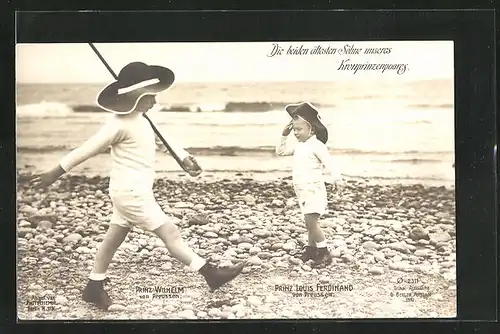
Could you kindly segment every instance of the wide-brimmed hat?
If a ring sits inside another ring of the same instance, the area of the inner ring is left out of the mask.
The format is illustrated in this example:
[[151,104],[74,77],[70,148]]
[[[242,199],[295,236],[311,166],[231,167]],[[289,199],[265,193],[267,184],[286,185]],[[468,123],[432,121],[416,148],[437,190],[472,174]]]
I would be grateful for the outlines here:
[[175,76],[172,70],[165,67],[148,65],[141,62],[132,62],[125,66],[120,72],[117,79],[103,88],[97,97],[97,104],[102,108],[108,111],[118,114],[130,114],[135,108],[139,99],[145,95],[154,95],[170,87],[175,82]]
[[316,138],[325,144],[328,140],[328,131],[322,122],[318,110],[309,102],[302,102],[300,103],[286,105],[285,109],[292,118],[296,116],[300,117],[306,121],[315,128]]

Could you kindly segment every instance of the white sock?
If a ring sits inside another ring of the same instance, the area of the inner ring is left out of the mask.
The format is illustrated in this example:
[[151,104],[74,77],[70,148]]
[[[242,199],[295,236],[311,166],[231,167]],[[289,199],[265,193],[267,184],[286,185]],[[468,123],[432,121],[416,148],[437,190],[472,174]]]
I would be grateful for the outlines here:
[[325,248],[327,247],[326,240],[320,242],[316,242],[317,249],[318,248]]
[[106,277],[106,273],[92,273],[89,275],[89,279],[95,281],[101,281],[105,279]]
[[189,266],[189,268],[193,271],[198,271],[205,265],[206,261],[197,255],[195,255],[192,260]]

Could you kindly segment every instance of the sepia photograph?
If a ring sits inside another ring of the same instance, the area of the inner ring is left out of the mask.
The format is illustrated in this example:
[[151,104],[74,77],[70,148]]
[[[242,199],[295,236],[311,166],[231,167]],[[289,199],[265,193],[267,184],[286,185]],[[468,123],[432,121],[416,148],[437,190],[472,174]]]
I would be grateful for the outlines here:
[[457,314],[455,180],[454,46],[452,41],[278,41],[272,42],[16,43],[17,253],[17,313],[20,320],[312,319],[454,318]]

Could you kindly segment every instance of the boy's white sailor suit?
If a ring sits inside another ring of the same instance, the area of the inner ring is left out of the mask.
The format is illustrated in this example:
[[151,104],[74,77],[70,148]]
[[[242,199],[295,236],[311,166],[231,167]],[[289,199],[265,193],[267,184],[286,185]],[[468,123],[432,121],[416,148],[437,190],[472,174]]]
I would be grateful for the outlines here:
[[[112,159],[112,166],[110,174],[109,191],[113,206],[113,213],[110,224],[116,224],[130,228],[134,225],[146,230],[153,231],[162,225],[167,217],[154,198],[153,189],[155,174],[156,149],[161,143],[146,118],[139,112],[132,112],[131,114],[123,115],[109,114],[105,123],[97,133],[90,138],[82,145],[65,156],[60,163],[61,167],[67,172],[81,163],[110,147]],[[170,139],[166,139],[182,161],[190,154]]]
[[[292,177],[294,190],[297,196],[302,214],[317,213],[323,216],[327,211],[327,197],[325,181],[333,183],[341,179],[341,175],[339,170],[334,163],[332,158],[329,153],[327,147],[313,135],[304,142],[298,142],[294,149],[287,148],[287,136],[282,136],[280,141],[276,148],[277,155],[293,155],[293,164]],[[325,175],[329,176],[325,180]]]

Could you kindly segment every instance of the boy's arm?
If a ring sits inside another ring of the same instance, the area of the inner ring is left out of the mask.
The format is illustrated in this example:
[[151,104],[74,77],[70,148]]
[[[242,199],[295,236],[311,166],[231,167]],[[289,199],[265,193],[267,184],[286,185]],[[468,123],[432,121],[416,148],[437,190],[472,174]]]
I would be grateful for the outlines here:
[[106,123],[102,126],[100,130],[78,147],[61,159],[60,163],[60,167],[66,172],[77,166],[90,158],[103,151],[111,145],[123,139],[124,133],[120,124],[115,119],[110,117]]
[[282,135],[280,141],[276,147],[275,152],[276,150],[276,154],[280,156],[284,156],[293,155],[294,151],[294,148],[288,147],[287,144],[287,138],[289,137]]
[[41,189],[49,186],[54,183],[57,179],[70,170],[84,161],[95,155],[112,144],[122,139],[123,135],[123,131],[119,128],[118,124],[114,124],[114,122],[107,122],[99,131],[79,147],[71,152],[61,159],[60,163],[51,169],[35,175],[30,181],[30,185],[37,189]]
[[314,154],[321,162],[325,168],[325,169],[331,178],[331,183],[336,183],[342,180],[340,169],[336,165],[333,160],[327,149],[326,145],[320,144],[315,146]]

